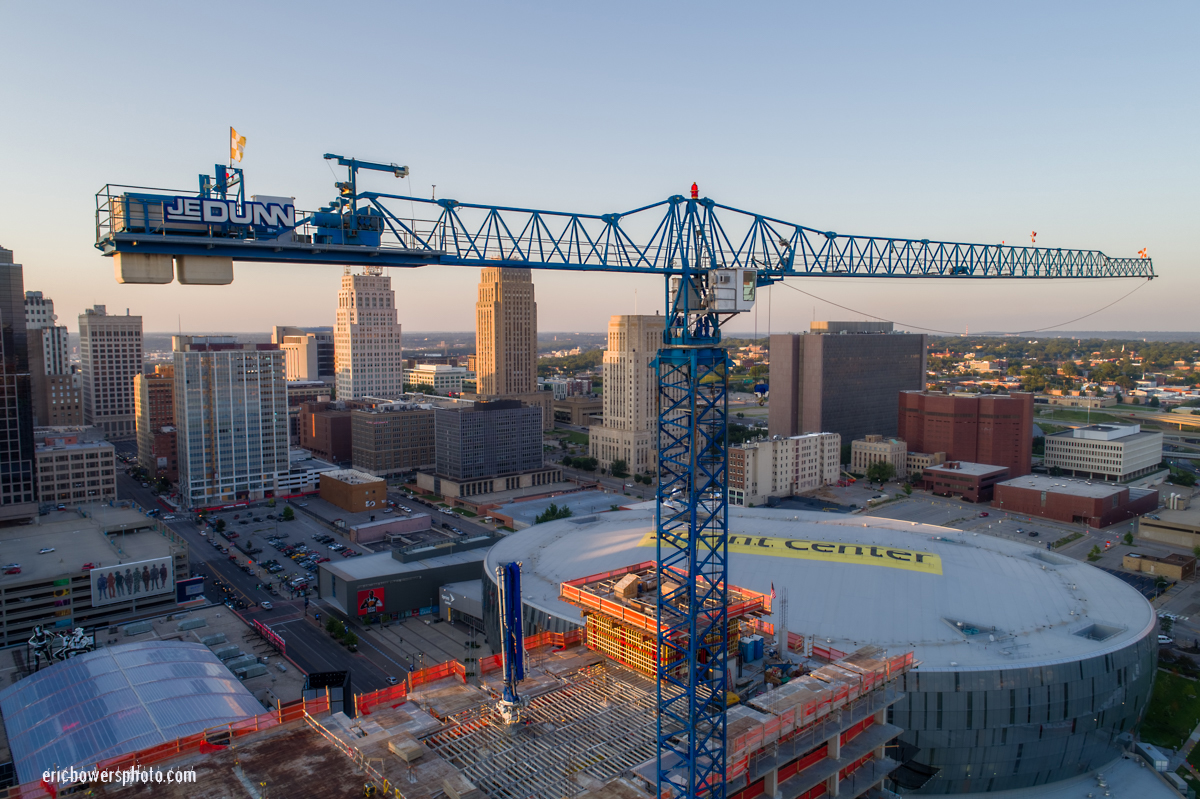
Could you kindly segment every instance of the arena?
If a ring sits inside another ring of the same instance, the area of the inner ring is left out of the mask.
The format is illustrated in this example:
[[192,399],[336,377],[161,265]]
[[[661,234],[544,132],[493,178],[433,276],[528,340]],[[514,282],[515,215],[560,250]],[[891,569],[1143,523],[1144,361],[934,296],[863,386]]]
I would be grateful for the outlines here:
[[[757,591],[777,590],[776,623],[786,588],[787,629],[846,652],[870,643],[897,651],[914,651],[921,666],[904,677],[905,698],[895,705],[887,721],[903,728],[900,758],[916,774],[932,775],[917,792],[927,795],[996,791],[1042,785],[1077,776],[1118,758],[1124,735],[1141,721],[1153,682],[1156,656],[1156,617],[1150,604],[1127,584],[1091,566],[1031,545],[938,527],[887,519],[730,507],[730,583]],[[496,626],[495,569],[500,562],[522,561],[527,632],[573,630],[581,624],[579,609],[558,599],[560,582],[654,559],[653,510],[629,510],[544,523],[507,537],[490,550],[485,566],[485,622],[491,634]]]

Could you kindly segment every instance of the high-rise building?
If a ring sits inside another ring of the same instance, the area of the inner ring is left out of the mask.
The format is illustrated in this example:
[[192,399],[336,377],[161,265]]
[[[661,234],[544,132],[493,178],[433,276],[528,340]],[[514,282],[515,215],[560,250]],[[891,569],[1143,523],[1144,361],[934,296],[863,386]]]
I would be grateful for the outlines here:
[[657,468],[657,439],[658,390],[656,374],[651,365],[662,343],[665,321],[663,316],[614,315],[610,318],[607,348],[603,355],[603,424],[591,427],[589,433],[589,451],[602,468],[609,468],[614,461],[623,460],[630,473],[656,472]]
[[137,429],[138,464],[152,476],[163,476],[174,483],[178,478],[177,432],[174,424],[174,365],[156,365],[153,374],[137,375],[135,379],[135,409]]
[[476,374],[476,393],[483,399],[517,399],[529,405],[536,405],[542,409],[542,427],[547,430],[553,426],[552,393],[538,391],[537,378],[537,307],[530,269],[489,267],[481,270],[476,309],[476,350],[473,367],[468,357],[468,369]]
[[899,437],[905,441],[909,452],[945,453],[945,461],[960,461],[1006,467],[1010,478],[1029,474],[1031,470],[1033,410],[1033,395],[1029,393],[1014,393],[1006,395],[951,395],[921,391],[905,391],[898,393]]
[[35,480],[35,454],[30,380],[24,307],[23,267],[13,262],[13,252],[0,247],[0,522],[36,518],[38,510]]
[[730,447],[729,452],[729,504],[745,506],[761,505],[772,497],[778,498],[787,497],[835,483],[840,475],[841,438],[835,433],[812,433],[791,437],[773,437]]
[[926,371],[926,336],[893,332],[893,323],[833,322],[813,322],[808,334],[772,334],[770,341],[770,367],[769,434],[787,437],[810,432],[837,432],[846,444],[869,434],[896,436],[898,431],[897,394],[903,390],[924,390]]
[[476,370],[479,395],[486,397],[503,397],[531,393],[537,390],[537,309],[530,269],[490,267],[481,270],[481,278],[478,289],[476,343]]
[[82,399],[84,424],[100,427],[108,440],[123,440],[136,438],[136,423],[133,378],[143,370],[142,351],[143,333],[141,316],[108,315],[105,306],[97,305],[79,316],[79,328],[82,371]]
[[173,336],[175,418],[179,464],[180,495],[188,507],[207,507],[260,499],[272,495],[278,474],[289,472],[287,399],[282,353],[272,344],[242,344],[232,337],[206,337]]
[[339,292],[334,337],[335,351],[336,395],[339,400],[351,400],[363,397],[394,398],[403,394],[403,367],[401,333],[390,277],[382,275],[379,269],[368,269],[367,274],[344,274]]
[[68,332],[66,326],[56,325],[53,300],[44,296],[41,291],[26,291],[25,296],[25,309],[32,403],[35,426],[69,426],[82,425],[83,420],[80,378],[69,363]]
[[278,344],[284,354],[286,374],[289,381],[313,381],[317,380],[333,382],[335,378],[335,346],[333,329],[328,327],[302,328],[287,326],[274,326],[272,333],[272,343]]
[[418,486],[450,498],[468,497],[558,482],[561,476],[559,468],[544,468],[542,442],[541,409],[513,399],[473,403],[467,407],[436,408],[434,414],[434,434],[436,469],[434,474],[418,473]]

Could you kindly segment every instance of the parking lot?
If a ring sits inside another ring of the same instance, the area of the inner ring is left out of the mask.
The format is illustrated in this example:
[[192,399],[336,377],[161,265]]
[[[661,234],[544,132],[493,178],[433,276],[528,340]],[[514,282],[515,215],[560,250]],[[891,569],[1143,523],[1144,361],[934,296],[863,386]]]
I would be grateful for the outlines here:
[[939,497],[915,490],[911,497],[890,501],[873,510],[864,511],[865,515],[916,522],[999,536],[1041,547],[1077,532],[1085,533],[1088,538],[1103,545],[1104,541],[1118,541],[1123,534],[1130,529],[1128,525],[1115,525],[1101,532],[1086,529],[1084,525],[1063,523],[1045,519],[1009,513],[986,504],[974,504],[955,499]]

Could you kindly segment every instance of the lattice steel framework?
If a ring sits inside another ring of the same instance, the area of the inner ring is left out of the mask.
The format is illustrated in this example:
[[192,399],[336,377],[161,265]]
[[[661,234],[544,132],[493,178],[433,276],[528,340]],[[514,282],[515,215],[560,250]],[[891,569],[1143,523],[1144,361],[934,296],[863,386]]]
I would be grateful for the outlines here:
[[[720,316],[706,310],[710,268],[717,263],[710,207],[697,198],[676,203],[670,218],[673,239],[679,242],[681,275],[666,282],[667,321],[663,346],[655,361],[659,397],[656,538],[659,667],[657,795],[672,797],[725,797],[725,710],[728,619],[727,454],[727,407],[728,354],[720,346]],[[672,653],[680,655],[681,665],[668,667]]]

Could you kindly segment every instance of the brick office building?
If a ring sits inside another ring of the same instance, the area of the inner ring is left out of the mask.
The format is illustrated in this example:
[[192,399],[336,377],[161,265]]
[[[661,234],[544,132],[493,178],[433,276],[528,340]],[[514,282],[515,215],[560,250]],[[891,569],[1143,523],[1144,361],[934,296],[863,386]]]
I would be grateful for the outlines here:
[[975,502],[989,502],[992,498],[995,485],[1008,478],[1008,468],[985,464],[956,461],[948,461],[942,464],[926,468],[922,473],[919,482],[915,483],[919,488],[941,496],[959,496],[966,501]]
[[299,420],[299,446],[311,452],[317,457],[335,464],[349,462],[352,457],[352,435],[351,412],[344,403],[324,402],[305,402],[300,405]]
[[1093,527],[1100,528],[1128,520],[1142,514],[1153,512],[1158,507],[1158,491],[1154,489],[1139,489],[1126,486],[1039,475],[1028,475],[1003,482],[996,486],[992,505],[1003,511],[1038,516],[1066,522],[1085,523]]
[[920,391],[902,391],[899,395],[899,437],[907,443],[909,451],[927,453],[944,452],[947,460],[956,460],[1006,467],[1010,478],[1030,474],[1032,457],[1033,394],[1015,393],[1007,395],[950,395]]
[[320,476],[320,498],[345,511],[352,513],[381,510],[386,506],[387,494],[386,482],[382,479],[353,469],[345,469],[323,472]]

